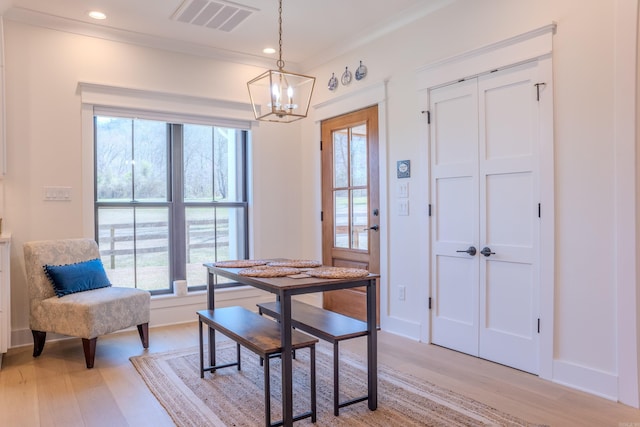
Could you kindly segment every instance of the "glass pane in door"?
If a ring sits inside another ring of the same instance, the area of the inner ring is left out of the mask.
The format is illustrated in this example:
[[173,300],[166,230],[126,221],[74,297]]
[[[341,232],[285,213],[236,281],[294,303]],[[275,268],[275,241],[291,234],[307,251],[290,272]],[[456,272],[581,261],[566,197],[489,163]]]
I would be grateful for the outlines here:
[[366,125],[361,125],[351,129],[350,160],[350,164],[351,186],[366,186],[368,173],[367,144]]
[[367,128],[366,123],[333,132],[333,172],[334,214],[334,247],[361,250],[368,250],[369,205],[368,194],[368,175]]
[[334,188],[346,188],[349,184],[349,154],[348,133],[348,129],[333,132],[333,146]]
[[360,189],[351,191],[351,204],[352,208],[351,223],[351,248],[353,249],[368,250],[368,210],[367,189]]
[[339,248],[349,248],[350,244],[349,233],[349,201],[348,190],[334,191],[334,247]]

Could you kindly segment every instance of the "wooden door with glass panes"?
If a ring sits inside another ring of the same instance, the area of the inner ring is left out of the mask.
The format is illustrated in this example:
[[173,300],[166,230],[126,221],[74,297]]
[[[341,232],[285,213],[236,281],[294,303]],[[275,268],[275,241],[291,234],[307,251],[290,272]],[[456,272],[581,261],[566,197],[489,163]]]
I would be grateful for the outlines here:
[[[340,267],[364,268],[373,273],[379,273],[380,255],[380,233],[378,143],[378,107],[375,106],[323,121],[321,126],[322,136],[322,196],[323,264]],[[323,296],[323,308],[366,320],[366,288],[325,292]],[[379,324],[379,285],[376,289],[378,296],[377,318]]]

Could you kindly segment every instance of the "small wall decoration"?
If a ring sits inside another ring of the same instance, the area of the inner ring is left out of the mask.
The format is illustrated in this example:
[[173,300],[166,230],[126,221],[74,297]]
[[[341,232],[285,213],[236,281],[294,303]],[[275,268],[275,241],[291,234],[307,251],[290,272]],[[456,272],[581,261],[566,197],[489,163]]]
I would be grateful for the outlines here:
[[365,78],[368,71],[366,66],[360,61],[355,73],[352,73],[349,69],[347,65],[344,71],[341,76],[339,81],[334,72],[328,82],[327,86],[329,91],[336,91],[339,85],[347,86],[351,83],[354,76],[355,76],[355,80],[359,81]]
[[334,91],[337,89],[338,85],[338,81],[336,77],[335,78],[335,73],[332,73],[332,77],[329,80],[328,84],[328,88],[330,91]]
[[349,71],[348,67],[345,67],[345,70],[341,77],[341,81],[342,85],[346,86],[350,83],[352,79],[352,75],[351,71]]
[[410,176],[410,160],[399,160],[401,161],[397,161],[397,178],[409,178]]
[[360,60],[360,64],[355,73],[355,79],[359,81],[365,78],[367,74],[367,67],[361,63],[363,62],[361,61]]

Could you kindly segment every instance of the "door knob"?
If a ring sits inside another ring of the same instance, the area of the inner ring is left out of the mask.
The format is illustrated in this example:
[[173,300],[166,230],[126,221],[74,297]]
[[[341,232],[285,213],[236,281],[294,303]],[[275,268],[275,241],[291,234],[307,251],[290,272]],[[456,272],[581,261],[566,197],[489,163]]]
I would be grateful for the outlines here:
[[374,225],[370,227],[365,229],[366,230],[372,230],[377,231],[379,230],[379,226],[378,225]]
[[479,252],[486,257],[488,257],[491,255],[495,254],[495,252],[492,252],[490,248],[489,247],[485,247]]
[[478,252],[474,246],[469,246],[468,249],[464,250],[457,250],[456,252],[460,253],[465,252],[470,255],[473,256]]

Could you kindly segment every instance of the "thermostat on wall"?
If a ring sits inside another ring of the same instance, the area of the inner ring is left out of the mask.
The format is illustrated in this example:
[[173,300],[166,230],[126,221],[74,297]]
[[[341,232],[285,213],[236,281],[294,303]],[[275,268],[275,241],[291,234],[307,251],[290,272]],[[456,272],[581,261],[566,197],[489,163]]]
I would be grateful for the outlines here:
[[410,176],[410,160],[402,160],[397,162],[397,178],[409,178]]

